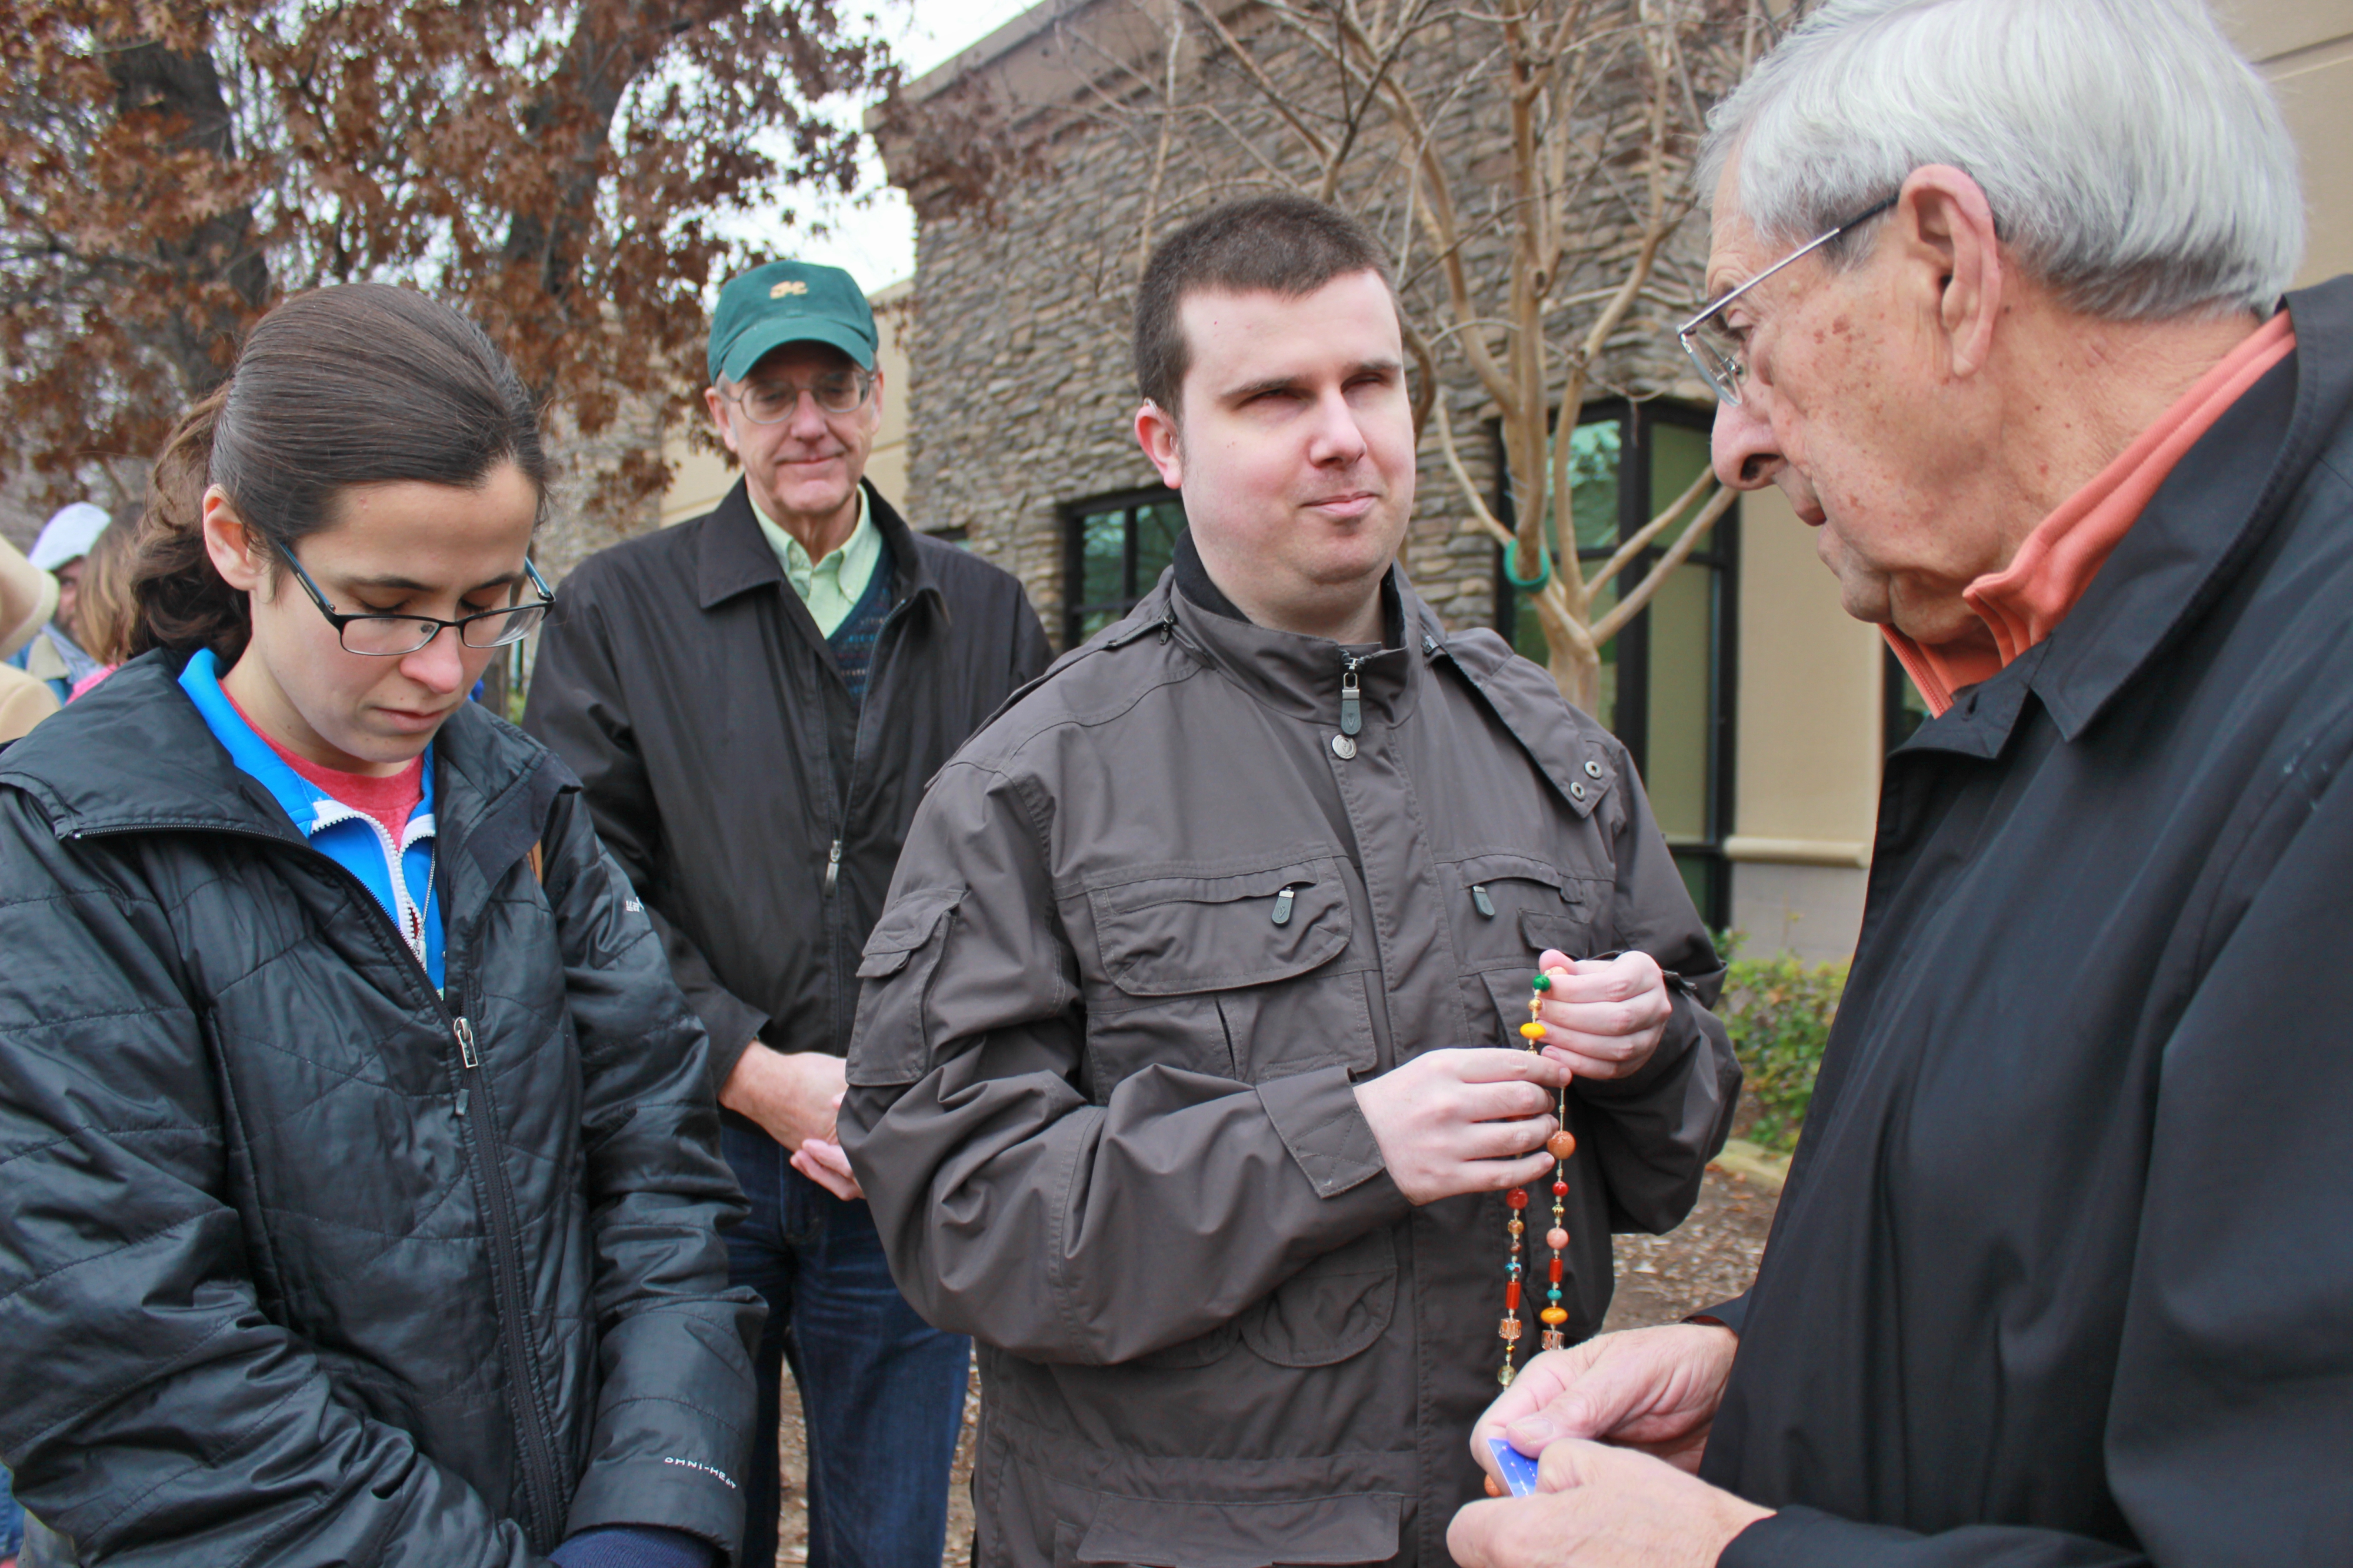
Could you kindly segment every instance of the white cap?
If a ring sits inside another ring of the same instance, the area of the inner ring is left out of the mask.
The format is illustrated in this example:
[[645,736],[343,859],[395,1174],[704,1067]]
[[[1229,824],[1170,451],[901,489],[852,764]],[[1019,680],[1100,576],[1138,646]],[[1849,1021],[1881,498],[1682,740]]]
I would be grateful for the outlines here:
[[88,554],[111,521],[108,513],[95,505],[85,501],[69,504],[57,511],[44,527],[28,555],[33,566],[51,572]]

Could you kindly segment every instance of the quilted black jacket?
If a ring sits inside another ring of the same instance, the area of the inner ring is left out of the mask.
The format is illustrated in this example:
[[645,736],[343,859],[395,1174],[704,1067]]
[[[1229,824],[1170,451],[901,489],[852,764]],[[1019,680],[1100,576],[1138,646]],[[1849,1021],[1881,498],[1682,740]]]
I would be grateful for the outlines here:
[[237,771],[175,682],[179,658],[150,654],[0,756],[0,1449],[26,1504],[94,1563],[530,1564],[574,1531],[618,1521],[673,1527],[733,1551],[754,1402],[747,1350],[761,1310],[746,1292],[729,1293],[718,1226],[740,1203],[717,1148],[702,1035],[670,980],[659,943],[558,761],[470,704],[448,721],[437,742],[438,885],[447,928],[446,1002],[353,876],[309,846],[259,784]]

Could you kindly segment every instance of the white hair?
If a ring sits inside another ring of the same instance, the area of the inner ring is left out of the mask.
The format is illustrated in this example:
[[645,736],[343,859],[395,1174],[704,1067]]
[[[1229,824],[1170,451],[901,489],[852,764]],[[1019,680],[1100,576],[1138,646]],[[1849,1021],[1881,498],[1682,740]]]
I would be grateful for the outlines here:
[[[2273,309],[2301,263],[2306,225],[2295,150],[2268,86],[2226,40],[2201,0],[1834,0],[1811,15],[1712,113],[1699,171],[1707,192],[1736,154],[1738,210],[1763,237],[1797,245],[1894,195],[1911,171],[1934,163],[1961,167],[1986,193],[2000,236],[2023,268],[2073,309],[2110,320],[2157,320]],[[1865,251],[1841,242],[1822,253],[1843,264]]]

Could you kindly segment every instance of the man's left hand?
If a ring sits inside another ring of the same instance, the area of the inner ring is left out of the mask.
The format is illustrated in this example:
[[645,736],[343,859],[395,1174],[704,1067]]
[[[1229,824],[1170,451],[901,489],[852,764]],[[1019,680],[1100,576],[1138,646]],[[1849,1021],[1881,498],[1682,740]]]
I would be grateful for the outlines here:
[[1566,1438],[1546,1446],[1540,1461],[1539,1491],[1527,1497],[1473,1502],[1458,1512],[1449,1528],[1448,1550],[1461,1568],[1713,1568],[1725,1550],[1746,1527],[1772,1512],[1699,1480],[1660,1459],[1597,1443]]
[[[837,1137],[829,1135],[805,1139],[787,1162],[797,1171],[846,1202],[862,1199],[862,1190]],[[836,1116],[845,1094],[836,1094],[831,1100]]]
[[1546,994],[1541,1019],[1547,1031],[1545,1053],[1567,1063],[1580,1077],[1607,1080],[1632,1076],[1648,1062],[1661,1042],[1673,1005],[1661,967],[1650,954],[1633,950],[1610,959],[1575,961],[1555,949],[1543,952],[1538,966],[1553,983]]

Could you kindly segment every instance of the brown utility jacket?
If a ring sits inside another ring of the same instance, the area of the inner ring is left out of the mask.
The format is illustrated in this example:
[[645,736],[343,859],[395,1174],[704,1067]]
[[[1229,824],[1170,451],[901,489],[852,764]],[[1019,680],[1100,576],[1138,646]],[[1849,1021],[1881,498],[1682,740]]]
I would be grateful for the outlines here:
[[[1168,574],[1127,619],[1055,665],[943,769],[913,823],[887,909],[867,944],[841,1131],[908,1299],[933,1322],[979,1340],[985,1419],[976,1484],[982,1564],[1444,1563],[1448,1519],[1481,1485],[1465,1444],[1470,1424],[1496,1391],[1508,1215],[1499,1193],[1411,1207],[1389,1178],[1351,1086],[1431,1047],[1518,1044],[1534,962],[1548,945],[1581,956],[1640,946],[1683,977],[1663,1043],[1637,1077],[1573,1089],[1568,1330],[1591,1334],[1609,1302],[1611,1229],[1666,1230],[1684,1217],[1727,1125],[1739,1077],[1721,1025],[1704,1010],[1722,972],[1620,747],[1490,632],[1451,633],[1393,573],[1386,652],[1267,630],[1198,605]],[[1546,1194],[1530,1207],[1530,1278],[1541,1305]],[[1343,746],[1343,669],[1353,661],[1362,689],[1353,747]]]

